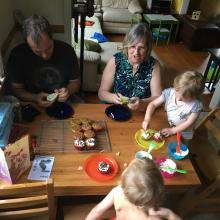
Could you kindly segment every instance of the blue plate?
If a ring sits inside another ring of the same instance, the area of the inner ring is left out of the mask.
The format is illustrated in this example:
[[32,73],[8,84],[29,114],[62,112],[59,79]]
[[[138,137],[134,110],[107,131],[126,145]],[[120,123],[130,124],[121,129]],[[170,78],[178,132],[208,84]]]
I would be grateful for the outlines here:
[[73,108],[68,104],[63,102],[55,102],[53,105],[47,108],[46,109],[46,113],[51,117],[61,120],[66,119],[72,117],[72,116],[74,112]]
[[127,106],[124,106],[119,104],[115,104],[110,106],[105,109],[105,114],[112,119],[118,121],[126,121],[130,119],[132,114],[130,110]]

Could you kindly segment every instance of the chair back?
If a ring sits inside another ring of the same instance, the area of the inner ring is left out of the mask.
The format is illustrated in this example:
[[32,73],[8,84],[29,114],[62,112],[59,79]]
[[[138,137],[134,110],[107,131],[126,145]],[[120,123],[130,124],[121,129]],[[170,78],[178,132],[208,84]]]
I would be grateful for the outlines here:
[[56,204],[54,196],[54,192],[53,179],[49,179],[45,182],[29,183],[20,184],[6,185],[0,186],[0,219],[16,219],[25,218],[43,215],[49,215],[49,220],[54,220],[56,217]]
[[193,139],[189,144],[190,149],[192,154],[196,155],[194,159],[195,159],[196,163],[208,179],[212,181],[213,180],[220,174],[220,119],[220,107],[216,107],[205,116],[195,127],[195,133]]
[[189,145],[191,160],[201,180],[202,185],[192,189],[187,192],[185,197],[181,199],[178,208],[178,214],[183,217],[190,214],[195,213],[200,213],[205,212],[207,213],[220,212],[220,156],[219,152],[220,146],[220,107],[216,107],[210,112],[199,122],[195,128],[195,133],[193,138],[190,142]]

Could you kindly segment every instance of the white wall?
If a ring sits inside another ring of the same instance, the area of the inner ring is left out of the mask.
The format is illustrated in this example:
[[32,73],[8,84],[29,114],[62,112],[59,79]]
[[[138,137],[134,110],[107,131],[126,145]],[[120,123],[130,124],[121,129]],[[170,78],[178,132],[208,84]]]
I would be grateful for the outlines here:
[[69,22],[69,27],[70,30],[70,24],[71,20],[70,17],[67,21],[67,15],[65,14],[68,14],[68,18],[71,14],[71,8],[70,6],[71,0],[14,0],[14,8],[21,10],[26,17],[28,17],[35,13],[35,14],[39,14],[44,16],[49,20],[50,24],[55,25],[65,25],[65,30],[67,32],[64,34],[56,34],[53,36],[57,39],[60,39],[65,41],[70,42],[70,37],[68,39],[68,32],[70,36],[70,32],[70,31],[67,26],[66,25],[68,25],[67,22]]
[[14,0],[0,0],[0,17],[1,15],[0,24],[0,48],[1,48],[3,43],[6,39],[9,33],[13,27],[14,23],[12,14],[13,12],[13,6],[12,1]]

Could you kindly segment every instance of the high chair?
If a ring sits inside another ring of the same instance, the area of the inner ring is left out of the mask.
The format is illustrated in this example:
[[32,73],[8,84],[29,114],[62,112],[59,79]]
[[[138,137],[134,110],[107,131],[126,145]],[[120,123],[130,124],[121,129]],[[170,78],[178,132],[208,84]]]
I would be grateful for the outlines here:
[[220,212],[220,157],[219,153],[220,145],[220,107],[217,107],[207,114],[198,124],[195,128],[195,133],[193,139],[190,141],[189,146],[191,159],[194,166],[202,183],[202,186],[192,190],[188,192],[188,194],[180,203],[178,208],[178,212],[181,216],[185,216],[192,213],[211,212]]
[[45,215],[49,216],[49,220],[56,220],[56,215],[57,209],[56,202],[54,197],[54,193],[53,180],[48,178],[48,181],[43,182],[29,183],[20,184],[6,185],[0,186],[0,219],[19,219],[23,218],[32,219],[31,217],[36,216],[42,220],[42,216]]

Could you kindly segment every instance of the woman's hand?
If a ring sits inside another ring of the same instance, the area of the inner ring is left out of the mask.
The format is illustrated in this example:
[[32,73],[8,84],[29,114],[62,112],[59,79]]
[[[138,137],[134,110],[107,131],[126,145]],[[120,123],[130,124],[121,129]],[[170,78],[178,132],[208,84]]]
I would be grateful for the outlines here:
[[167,137],[171,135],[175,134],[174,128],[165,128],[161,129],[160,133],[164,136]]
[[122,104],[121,99],[122,95],[119,93],[115,93],[111,94],[111,99],[112,101],[111,102],[115,104]]
[[141,101],[139,97],[131,97],[129,100],[128,107],[132,110],[137,110],[139,108]]

